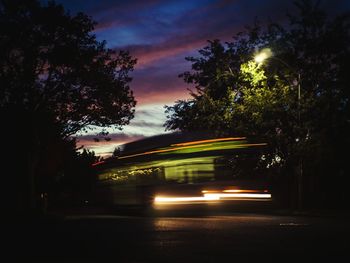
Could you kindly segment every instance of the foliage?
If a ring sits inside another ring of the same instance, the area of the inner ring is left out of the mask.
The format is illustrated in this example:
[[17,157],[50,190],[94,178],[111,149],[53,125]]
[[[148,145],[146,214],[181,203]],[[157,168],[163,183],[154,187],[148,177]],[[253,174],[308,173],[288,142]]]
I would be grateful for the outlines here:
[[[192,65],[192,70],[181,75],[187,83],[196,84],[196,90],[191,92],[193,98],[187,101],[178,101],[172,106],[166,106],[167,120],[164,127],[170,130],[213,130],[220,134],[229,134],[261,137],[269,141],[270,151],[266,156],[266,165],[273,176],[290,178],[285,181],[295,186],[297,176],[287,177],[292,174],[297,175],[303,168],[304,176],[303,180],[306,194],[312,200],[317,187],[326,187],[328,178],[332,174],[334,181],[345,180],[344,175],[348,172],[346,157],[342,154],[349,145],[349,78],[350,54],[350,25],[349,14],[340,15],[330,19],[316,2],[308,0],[303,0],[295,2],[298,12],[295,14],[288,14],[288,24],[284,25],[270,23],[264,28],[257,22],[246,31],[235,36],[232,42],[222,44],[219,40],[209,41],[209,45],[199,51],[199,57],[186,58]],[[252,60],[258,51],[269,47],[274,54],[263,63],[258,64]],[[299,87],[302,92],[298,100]],[[332,196],[323,194],[323,198]],[[299,160],[303,160],[302,167]],[[279,161],[275,161],[277,156]]]
[[64,156],[64,160],[55,181],[52,185],[51,191],[53,196],[51,201],[61,205],[65,202],[71,205],[80,205],[85,204],[85,201],[93,201],[94,185],[96,179],[96,175],[91,167],[92,164],[100,160],[100,157],[95,156],[95,152],[84,149],[81,151],[70,151]]
[[132,80],[128,75],[136,62],[126,51],[120,51],[118,55],[113,51],[105,47],[106,43],[97,41],[95,35],[91,34],[95,24],[89,17],[81,13],[71,16],[65,12],[62,6],[49,2],[48,6],[41,6],[35,1],[1,1],[1,20],[0,29],[2,33],[0,42],[1,58],[0,63],[1,99],[0,104],[3,109],[15,104],[22,107],[26,110],[34,113],[42,109],[54,112],[55,122],[62,126],[62,136],[68,136],[74,134],[88,125],[95,125],[102,126],[115,125],[119,126],[127,124],[132,116],[135,103],[128,84]]
[[113,157],[117,157],[120,156],[121,152],[121,151],[120,147],[115,147],[115,148],[112,154]]
[[[129,75],[137,61],[126,51],[116,52],[106,48],[106,41],[99,42],[93,33],[95,22],[89,17],[81,12],[71,16],[61,5],[51,2],[42,6],[38,0],[0,0],[0,109],[1,117],[7,128],[3,130],[3,138],[12,144],[9,148],[9,156],[18,156],[18,161],[21,165],[16,174],[27,174],[22,179],[17,178],[14,182],[25,184],[29,181],[31,191],[35,192],[34,175],[38,165],[42,165],[55,148],[59,149],[59,145],[70,145],[75,149],[75,142],[70,136],[93,125],[105,127],[113,126],[119,128],[127,124],[133,116],[136,102],[129,87],[131,79]],[[20,155],[16,154],[17,149],[23,149]],[[22,140],[25,133],[27,138]]]

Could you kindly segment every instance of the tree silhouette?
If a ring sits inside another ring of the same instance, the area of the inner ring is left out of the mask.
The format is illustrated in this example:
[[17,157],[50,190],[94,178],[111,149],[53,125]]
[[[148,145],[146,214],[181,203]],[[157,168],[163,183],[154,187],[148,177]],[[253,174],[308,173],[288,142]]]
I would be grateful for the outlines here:
[[[258,21],[244,32],[235,36],[233,41],[223,44],[218,41],[209,41],[209,45],[199,51],[199,57],[185,58],[192,63],[192,70],[181,75],[187,83],[196,84],[196,90],[191,92],[192,98],[186,101],[178,101],[174,106],[166,106],[167,120],[164,127],[170,130],[210,130],[220,134],[226,134],[256,136],[269,140],[270,150],[265,157],[266,165],[274,177],[278,177],[286,186],[285,193],[290,192],[294,195],[298,162],[302,157],[304,176],[303,181],[306,198],[310,205],[331,204],[341,205],[345,203],[345,175],[349,170],[344,152],[350,144],[348,135],[350,131],[349,79],[350,57],[350,41],[349,13],[331,18],[320,8],[319,2],[307,0],[296,1],[297,13],[288,15],[289,24],[281,25],[272,22],[263,28]],[[273,57],[260,64],[254,62],[253,58],[256,52],[265,48],[272,49]],[[301,88],[301,97],[298,101],[298,84]],[[341,197],[336,202],[332,199],[335,195]],[[330,187],[338,190],[329,191]]]
[[121,151],[120,147],[115,147],[115,148],[112,155],[113,157],[117,157],[120,156],[121,152]]
[[[50,147],[58,142],[72,141],[70,136],[93,125],[105,127],[112,126],[119,128],[129,123],[133,115],[136,102],[128,85],[131,80],[129,73],[133,68],[136,62],[126,51],[114,52],[106,47],[106,41],[98,42],[93,32],[95,24],[87,15],[80,13],[69,15],[61,5],[51,2],[46,5],[41,5],[39,1],[31,0],[0,0],[0,110],[3,123],[7,128],[2,131],[4,140],[10,143],[9,138],[14,138],[9,149],[8,156],[16,159],[19,164],[8,183],[22,185],[16,193],[15,207],[35,207],[35,171],[48,152]],[[16,155],[16,149],[23,149],[21,156]]]

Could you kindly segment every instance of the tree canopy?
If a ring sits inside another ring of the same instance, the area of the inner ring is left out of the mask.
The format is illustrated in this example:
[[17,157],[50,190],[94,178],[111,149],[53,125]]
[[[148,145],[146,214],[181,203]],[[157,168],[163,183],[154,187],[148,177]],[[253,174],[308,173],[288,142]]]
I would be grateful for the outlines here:
[[96,40],[96,36],[92,33],[95,23],[86,15],[79,13],[73,16],[67,13],[61,5],[57,5],[53,2],[49,2],[47,6],[42,6],[36,1],[10,1],[2,0],[0,7],[0,28],[1,32],[0,53],[1,109],[8,109],[12,104],[34,113],[42,109],[50,111],[53,115],[54,121],[62,126],[62,136],[72,135],[88,125],[104,126],[113,125],[119,126],[127,124],[133,115],[133,109],[135,102],[128,84],[131,80],[129,74],[136,62],[127,52],[121,50],[118,54],[106,47],[106,42],[100,42]]
[[[210,130],[222,135],[230,134],[260,137],[269,140],[270,152],[266,159],[267,165],[274,175],[285,176],[289,173],[297,173],[298,160],[303,159],[304,178],[302,182],[310,182],[310,189],[321,182],[326,186],[326,180],[331,174],[334,182],[338,182],[348,170],[343,153],[350,143],[348,135],[350,131],[349,86],[350,51],[350,17],[348,13],[330,17],[322,9],[319,2],[309,0],[295,1],[297,10],[296,14],[288,14],[286,25],[270,22],[264,26],[258,21],[244,32],[237,34],[231,42],[222,43],[218,40],[209,41],[207,46],[199,51],[199,56],[186,58],[192,65],[192,70],[179,75],[188,83],[195,84],[195,90],[191,92],[192,99],[178,101],[172,106],[166,106],[167,120],[164,127],[169,130]],[[271,56],[261,63],[254,62],[254,56],[265,49],[269,51]],[[320,180],[315,183],[314,176]],[[301,92],[298,98],[298,88]]]
[[[133,69],[137,61],[126,51],[117,52],[106,47],[106,42],[97,40],[93,32],[96,24],[90,17],[82,13],[78,13],[73,15],[64,10],[62,6],[50,0],[46,5],[36,0],[0,0],[0,107],[1,117],[5,127],[2,132],[5,139],[10,145],[8,155],[17,158],[23,170],[16,174],[26,174],[27,178],[32,178],[38,167],[46,159],[50,152],[60,151],[58,145],[67,143],[75,147],[75,143],[70,136],[92,125],[105,127],[112,126],[119,128],[128,123],[133,116],[136,102],[130,89],[129,84],[132,79],[129,74]],[[23,177],[15,182],[20,183],[28,180]],[[54,159],[58,161],[57,155]]]

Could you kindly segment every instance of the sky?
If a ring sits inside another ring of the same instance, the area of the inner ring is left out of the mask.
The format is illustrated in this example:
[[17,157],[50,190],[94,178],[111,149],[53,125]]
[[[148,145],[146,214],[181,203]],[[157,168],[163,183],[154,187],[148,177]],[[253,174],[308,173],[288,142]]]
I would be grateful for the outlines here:
[[[263,22],[270,19],[274,21],[283,22],[286,12],[294,9],[293,0],[125,0],[55,0],[60,3],[72,14],[81,11],[92,17],[97,23],[94,33],[99,41],[106,40],[108,48],[119,50],[127,50],[139,60],[132,74],[133,80],[130,85],[137,102],[135,116],[129,125],[120,130],[109,129],[110,141],[101,140],[98,142],[94,141],[96,130],[78,137],[78,145],[82,145],[86,148],[95,151],[96,155],[105,156],[111,155],[115,147],[146,137],[166,133],[163,125],[166,119],[164,111],[164,105],[173,105],[176,100],[190,98],[188,89],[192,87],[185,83],[178,75],[191,69],[191,64],[184,59],[188,56],[198,56],[198,50],[206,46],[208,40],[220,39],[222,41],[231,41],[233,36],[243,30],[245,26],[252,25],[256,17]],[[350,0],[322,0],[322,7],[331,13],[335,13],[339,10],[350,10]]]

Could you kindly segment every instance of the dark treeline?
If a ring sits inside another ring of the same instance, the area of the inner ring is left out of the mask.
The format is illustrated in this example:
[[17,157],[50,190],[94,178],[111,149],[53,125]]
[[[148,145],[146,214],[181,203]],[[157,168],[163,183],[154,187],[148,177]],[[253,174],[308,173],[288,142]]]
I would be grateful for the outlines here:
[[123,50],[118,53],[106,48],[106,43],[97,41],[93,33],[95,22],[82,12],[72,15],[66,12],[62,6],[51,2],[43,4],[35,0],[0,0],[0,98],[1,130],[3,145],[2,187],[5,200],[10,209],[18,212],[39,209],[39,200],[55,196],[60,191],[72,193],[82,191],[88,182],[81,176],[96,158],[93,153],[87,151],[77,152],[76,142],[72,136],[92,125],[105,127],[114,126],[118,128],[129,123],[134,113],[135,100],[129,86],[130,81],[129,72],[133,70],[136,60]]
[[[218,40],[209,41],[207,46],[199,51],[199,56],[186,58],[192,65],[192,70],[179,75],[187,83],[195,85],[191,99],[178,101],[172,106],[166,106],[167,120],[164,126],[169,130],[180,130],[184,131],[207,130],[214,131],[219,135],[235,135],[256,137],[269,141],[269,151],[259,160],[266,162],[264,166],[275,189],[274,193],[284,207],[346,207],[349,200],[347,196],[347,178],[349,174],[349,158],[347,152],[349,148],[350,120],[349,96],[350,86],[350,18],[349,13],[330,18],[322,8],[321,1],[302,0],[295,2],[296,13],[289,13],[283,25],[271,22],[263,24],[258,21],[244,32],[237,34],[231,42],[223,43]],[[254,56],[264,54],[265,61],[255,61]]]

